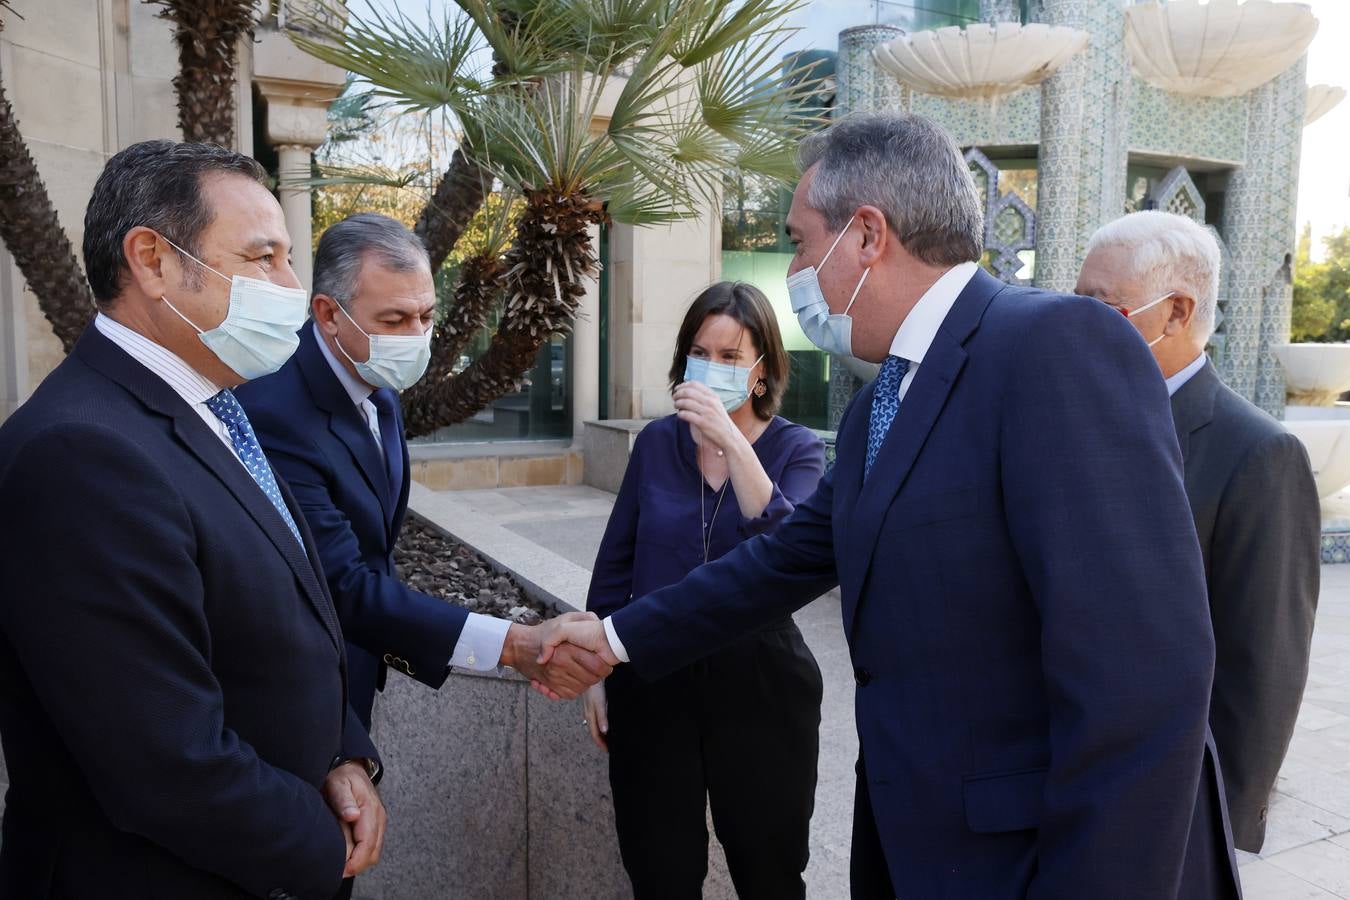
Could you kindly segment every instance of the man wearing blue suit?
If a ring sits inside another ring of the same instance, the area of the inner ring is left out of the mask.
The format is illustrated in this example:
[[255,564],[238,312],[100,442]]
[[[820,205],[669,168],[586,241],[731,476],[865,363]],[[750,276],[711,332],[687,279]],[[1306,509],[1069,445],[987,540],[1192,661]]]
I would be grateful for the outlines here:
[[860,738],[852,868],[856,898],[1207,900],[1240,894],[1206,719],[1214,656],[1201,558],[1187,503],[1166,391],[1144,342],[1121,316],[1097,301],[1002,284],[980,270],[982,217],[972,179],[951,137],[920,116],[887,114],[848,118],[803,143],[802,169],[786,226],[797,251],[789,268],[789,293],[805,333],[822,348],[882,364],[877,380],[858,394],[838,429],[836,467],[779,528],[597,624],[570,624],[563,635],[656,678],[839,585],[856,681],[856,719]]
[[368,776],[378,769],[373,746],[347,705],[343,641],[308,530],[290,493],[269,467],[230,388],[279,366],[291,353],[307,301],[288,262],[289,242],[282,213],[257,162],[213,145],[150,140],[113,155],[94,187],[85,218],[84,258],[98,313],[73,350],[0,430],[0,720],[9,777],[0,860],[0,898],[187,898],[211,900],[258,897],[322,900],[351,891],[342,881],[375,863],[383,837],[384,811]]
[[557,696],[575,697],[585,685],[608,672],[608,666],[586,651],[555,662],[547,672],[536,664],[541,636],[558,622],[534,629],[478,614],[407,587],[398,578],[392,555],[406,514],[410,484],[408,451],[397,393],[420,380],[428,361],[437,296],[426,251],[414,234],[389,217],[364,212],[327,228],[316,250],[311,320],[300,329],[298,351],[278,372],[248,384],[238,392],[269,459],[290,485],[313,533],[348,646],[348,682],[354,708],[369,727],[375,694],[390,667],[437,689],[446,679],[451,665],[484,671],[505,664],[552,685]]

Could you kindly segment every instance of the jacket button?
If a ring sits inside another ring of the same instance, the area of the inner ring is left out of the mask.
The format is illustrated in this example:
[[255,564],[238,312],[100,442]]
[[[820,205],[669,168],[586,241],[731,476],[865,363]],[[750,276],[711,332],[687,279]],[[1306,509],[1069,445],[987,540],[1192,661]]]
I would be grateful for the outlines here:
[[870,672],[865,668],[861,667],[857,667],[854,672],[855,676],[855,680],[859,686],[865,686],[870,683],[871,677]]
[[1267,820],[1268,814],[1268,807],[1262,807],[1259,812],[1259,820],[1263,822]]

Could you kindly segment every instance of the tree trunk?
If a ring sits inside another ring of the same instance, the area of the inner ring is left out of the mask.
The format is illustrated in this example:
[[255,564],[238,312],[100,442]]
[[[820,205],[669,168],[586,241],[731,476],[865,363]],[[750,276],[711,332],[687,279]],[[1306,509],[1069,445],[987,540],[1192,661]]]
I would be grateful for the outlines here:
[[0,238],[13,256],[29,287],[37,297],[40,308],[68,353],[94,314],[92,294],[20,131],[11,105],[0,84]]
[[433,272],[438,271],[485,200],[490,180],[486,173],[465,155],[460,149],[456,149],[449,165],[419,217],[414,230],[428,251]]
[[453,382],[459,377],[453,372],[461,354],[479,328],[483,325],[497,297],[497,282],[501,269],[500,261],[494,258],[477,257],[464,262],[455,291],[454,302],[445,319],[435,327],[432,344],[432,354],[427,371],[421,380],[401,395],[407,431],[412,436],[424,435],[455,421],[461,421],[473,412],[457,416],[456,408],[450,401]]
[[255,0],[144,0],[151,4],[165,7],[159,15],[175,24],[175,40],[179,50],[179,72],[173,80],[178,102],[179,122],[185,141],[214,143],[231,149],[234,145],[236,48],[239,37],[252,30]]
[[528,194],[525,212],[517,226],[515,241],[505,257],[502,287],[506,298],[501,323],[486,352],[458,376],[434,378],[421,394],[405,394],[404,405],[409,433],[415,436],[463,421],[518,386],[525,372],[531,368],[540,347],[552,334],[570,332],[575,312],[586,289],[583,281],[596,273],[598,264],[588,229],[606,219],[601,205],[585,196],[562,196],[547,191]]

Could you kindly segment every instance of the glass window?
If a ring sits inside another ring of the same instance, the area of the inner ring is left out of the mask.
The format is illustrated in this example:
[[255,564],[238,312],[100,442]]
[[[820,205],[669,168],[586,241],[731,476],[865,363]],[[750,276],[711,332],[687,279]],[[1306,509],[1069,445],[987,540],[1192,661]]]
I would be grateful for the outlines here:
[[[442,428],[412,441],[422,443],[568,439],[571,435],[572,356],[570,336],[554,336],[538,351],[533,368],[524,373],[521,389],[502,396],[463,422]],[[456,373],[464,371],[487,350],[500,318],[500,311],[494,310],[487,322],[465,349],[455,369]],[[458,270],[448,266],[438,275],[437,286],[442,304],[446,303],[458,278]]]

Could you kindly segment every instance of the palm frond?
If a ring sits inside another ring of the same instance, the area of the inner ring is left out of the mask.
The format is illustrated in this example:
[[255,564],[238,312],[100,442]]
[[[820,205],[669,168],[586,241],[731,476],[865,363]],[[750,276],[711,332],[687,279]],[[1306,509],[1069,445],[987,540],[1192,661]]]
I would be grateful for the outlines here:
[[288,29],[288,36],[298,47],[315,57],[352,73],[370,83],[371,94],[409,110],[459,109],[484,89],[482,63],[486,48],[471,19],[448,14],[441,23],[422,26],[397,9],[386,13],[374,4],[368,17],[348,13],[344,28],[329,23],[342,21],[330,7],[336,0],[316,0],[320,10],[327,9],[334,15],[321,15],[316,11],[296,20],[295,27]]
[[780,31],[787,16],[805,5],[805,0],[716,0],[680,0],[677,14],[672,19],[678,39],[671,54],[685,67],[692,67],[768,31]]

